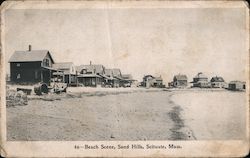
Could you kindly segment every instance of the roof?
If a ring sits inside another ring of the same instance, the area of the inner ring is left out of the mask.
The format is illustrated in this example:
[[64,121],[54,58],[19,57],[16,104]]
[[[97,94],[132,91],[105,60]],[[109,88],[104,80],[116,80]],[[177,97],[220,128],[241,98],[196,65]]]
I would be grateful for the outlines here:
[[247,82],[241,82],[243,81],[234,80],[236,81],[232,81],[228,84],[245,84]]
[[43,60],[46,56],[48,53],[50,57],[53,63],[54,63],[54,61],[49,51],[47,50],[32,50],[30,51],[15,51],[13,55],[10,57],[9,62],[30,62],[39,61],[43,61]]
[[80,78],[84,78],[93,77],[101,78],[101,76],[94,74],[80,74],[76,77]]
[[142,78],[145,79],[149,77],[152,78],[155,78],[151,75],[146,75]]
[[174,79],[179,80],[183,80],[181,81],[186,80],[187,80],[187,76],[182,74],[177,74],[179,75],[175,75],[174,78]]
[[105,75],[108,76],[112,77],[113,76],[113,72],[112,69],[105,69]]
[[120,69],[116,68],[114,69],[112,69],[113,75],[113,76],[120,77],[121,77],[121,73]]
[[201,72],[200,72],[193,78],[208,78]]
[[52,67],[59,70],[63,70],[65,74],[71,73],[70,72],[70,70],[73,65],[74,65],[73,62],[62,62],[60,63],[56,63],[52,65]]
[[132,75],[130,74],[122,74],[122,78],[124,79],[133,80]]
[[157,81],[162,81],[163,80],[161,76],[159,77],[158,77],[153,78]]
[[222,77],[214,76],[216,77],[212,77],[210,81],[213,82],[224,82],[224,79]]
[[77,66],[77,71],[79,72],[83,70],[84,69],[88,70],[87,71],[87,72],[98,73],[103,73],[104,71],[104,66],[102,65],[79,65],[81,66]]

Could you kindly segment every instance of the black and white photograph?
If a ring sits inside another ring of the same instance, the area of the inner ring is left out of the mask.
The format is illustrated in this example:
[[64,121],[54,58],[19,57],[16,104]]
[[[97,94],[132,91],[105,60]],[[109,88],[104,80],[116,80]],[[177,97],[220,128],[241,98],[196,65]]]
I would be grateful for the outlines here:
[[[2,6],[1,13],[1,79],[1,113],[4,118],[1,122],[2,139],[8,143],[25,142],[35,143],[40,142],[85,142],[72,145],[72,150],[78,150],[79,154],[71,156],[94,156],[83,153],[98,150],[97,157],[110,156],[109,152],[118,152],[117,157],[126,157],[126,150],[137,152],[151,150],[145,156],[171,156],[171,150],[189,150],[177,142],[229,141],[237,141],[242,142],[242,150],[232,150],[231,156],[238,151],[240,155],[249,153],[249,18],[249,10],[246,2],[242,1],[221,2],[197,1],[189,2],[153,1],[80,1],[76,2],[72,1],[59,2],[55,1],[13,1]],[[38,156],[35,153],[21,156]],[[27,144],[22,150],[30,148]],[[15,153],[4,153],[11,156]],[[222,147],[217,149],[224,151]],[[163,142],[174,142],[173,144]],[[155,144],[151,142],[162,142]],[[211,148],[211,152],[216,149]]]

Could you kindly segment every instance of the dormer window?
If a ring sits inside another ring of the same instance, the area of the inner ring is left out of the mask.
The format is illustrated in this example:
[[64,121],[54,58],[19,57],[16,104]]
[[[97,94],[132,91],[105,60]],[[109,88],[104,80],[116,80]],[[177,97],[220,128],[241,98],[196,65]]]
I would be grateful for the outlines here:
[[86,68],[85,70],[84,68],[81,73],[84,74],[88,73],[87,72]]

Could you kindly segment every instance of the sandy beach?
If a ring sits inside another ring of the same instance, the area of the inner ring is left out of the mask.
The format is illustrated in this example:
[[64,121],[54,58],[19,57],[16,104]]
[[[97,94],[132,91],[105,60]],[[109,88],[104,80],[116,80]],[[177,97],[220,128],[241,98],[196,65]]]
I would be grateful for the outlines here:
[[[97,91],[93,89],[88,89],[84,92],[86,89],[76,89],[72,88],[66,93],[58,94],[56,99],[42,99],[38,97],[30,97],[27,106],[16,106],[7,108],[7,140],[49,140],[54,141],[65,140],[72,141],[76,140],[89,141],[114,140],[200,140],[223,139],[243,139],[245,134],[244,131],[246,107],[244,102],[245,96],[245,92],[241,92],[217,91],[219,92],[206,91],[197,93],[192,91],[165,91],[154,89],[136,89],[124,88],[113,90],[103,88]],[[53,96],[42,96],[45,98],[56,98]]]

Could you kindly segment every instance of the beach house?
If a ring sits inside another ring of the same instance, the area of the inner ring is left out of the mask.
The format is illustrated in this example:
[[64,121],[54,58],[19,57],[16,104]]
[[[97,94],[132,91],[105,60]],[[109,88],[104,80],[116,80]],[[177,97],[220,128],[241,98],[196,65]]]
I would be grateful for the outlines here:
[[123,86],[123,80],[125,79],[122,78],[122,74],[120,69],[116,68],[112,69],[112,71],[114,80],[112,81],[114,82],[113,87],[119,87]]
[[11,82],[23,84],[28,83],[28,84],[42,82],[49,84],[53,72],[54,72],[58,71],[51,66],[55,63],[51,55],[50,51],[46,50],[32,50],[32,48],[30,44],[28,50],[20,51],[15,51],[9,60],[10,66],[10,78]]
[[175,75],[173,79],[173,83],[172,86],[177,88],[181,88],[189,86],[188,85],[188,80],[187,76],[182,74],[177,74],[179,75]]
[[193,82],[190,83],[193,83],[193,87],[205,88],[209,88],[210,86],[209,82],[208,81],[208,77],[207,77],[201,72],[200,72],[193,78]]
[[238,81],[231,81],[228,85],[228,89],[234,91],[242,91],[246,89],[246,82]]
[[150,87],[156,87],[160,88],[164,87],[163,80],[161,76],[157,77],[155,77],[151,75],[146,75],[143,77],[142,86],[149,88]]
[[226,84],[223,78],[218,76],[214,76],[216,77],[212,77],[210,81],[212,89],[213,88],[224,88]]
[[102,65],[93,65],[90,61],[90,64],[88,65],[81,65],[76,67],[76,69],[78,74],[77,76],[78,82],[84,86],[89,87],[99,87],[104,86],[104,79],[103,75],[105,74],[105,67]]
[[122,74],[123,82],[123,87],[131,87],[132,83],[135,81],[132,76],[131,74]]
[[59,75],[63,77],[64,78],[64,82],[67,83],[68,86],[76,86],[77,79],[77,75],[75,65],[74,66],[73,62],[60,62],[62,63],[57,63],[53,64],[53,68],[58,69],[56,70],[61,70],[61,72],[54,72],[53,75]]

